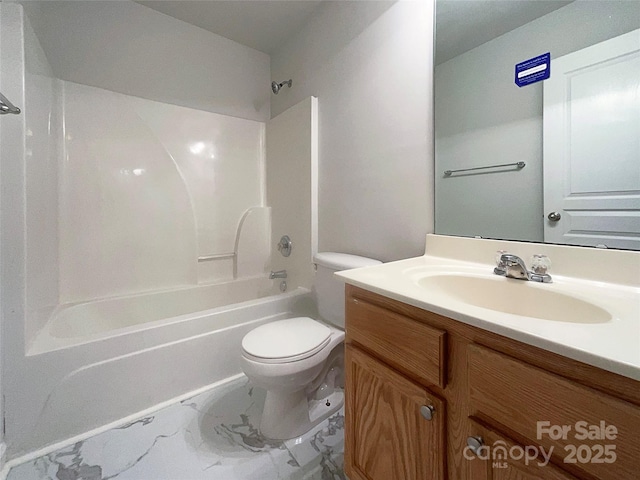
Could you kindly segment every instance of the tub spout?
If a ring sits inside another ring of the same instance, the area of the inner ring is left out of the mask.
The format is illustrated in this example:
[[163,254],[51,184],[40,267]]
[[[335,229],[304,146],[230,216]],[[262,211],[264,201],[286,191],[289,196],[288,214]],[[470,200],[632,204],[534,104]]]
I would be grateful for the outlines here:
[[277,271],[271,271],[269,275],[269,279],[283,278],[287,278],[287,274],[286,270],[281,270]]

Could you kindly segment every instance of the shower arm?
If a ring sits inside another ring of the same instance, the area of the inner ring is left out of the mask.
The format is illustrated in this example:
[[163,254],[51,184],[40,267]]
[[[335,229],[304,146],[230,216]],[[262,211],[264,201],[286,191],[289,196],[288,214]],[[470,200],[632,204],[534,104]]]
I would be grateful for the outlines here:
[[0,95],[0,114],[20,114],[21,110],[17,107],[12,104],[1,92]]
[[271,86],[273,93],[277,95],[284,85],[287,85],[290,89],[292,85],[292,79],[289,79],[289,80],[279,83],[275,81],[271,82]]

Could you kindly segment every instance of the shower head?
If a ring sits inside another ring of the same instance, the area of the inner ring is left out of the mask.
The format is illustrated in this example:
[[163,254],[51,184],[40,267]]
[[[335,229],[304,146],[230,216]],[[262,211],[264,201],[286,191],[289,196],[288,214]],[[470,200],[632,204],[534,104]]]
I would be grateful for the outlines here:
[[273,81],[271,85],[272,90],[274,94],[278,94],[281,88],[285,85],[286,85],[290,88],[292,84],[292,79],[287,80],[289,81],[284,81],[280,83]]

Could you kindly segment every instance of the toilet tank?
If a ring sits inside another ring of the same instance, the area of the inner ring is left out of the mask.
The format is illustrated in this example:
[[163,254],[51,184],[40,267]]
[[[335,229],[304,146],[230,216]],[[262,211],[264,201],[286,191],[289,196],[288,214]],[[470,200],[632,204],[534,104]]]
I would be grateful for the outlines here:
[[343,330],[345,325],[344,304],[345,304],[344,295],[345,283],[339,278],[334,275],[335,272],[345,270],[375,265],[382,263],[378,260],[365,257],[341,253],[329,252],[317,253],[314,259],[317,269],[314,284],[320,317],[327,322]]

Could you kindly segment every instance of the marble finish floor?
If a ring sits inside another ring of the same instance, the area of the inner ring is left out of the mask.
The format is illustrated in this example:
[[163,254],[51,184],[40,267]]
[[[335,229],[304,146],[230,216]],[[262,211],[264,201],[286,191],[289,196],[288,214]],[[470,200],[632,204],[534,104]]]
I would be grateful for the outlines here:
[[343,434],[344,418],[342,410],[337,413],[300,438],[282,442],[267,441],[256,429],[259,424],[265,393],[249,384],[244,377],[175,404],[135,421],[107,431],[33,460],[13,467],[9,472],[6,480],[201,480],[274,480],[278,479],[305,480],[344,480],[343,465]]

